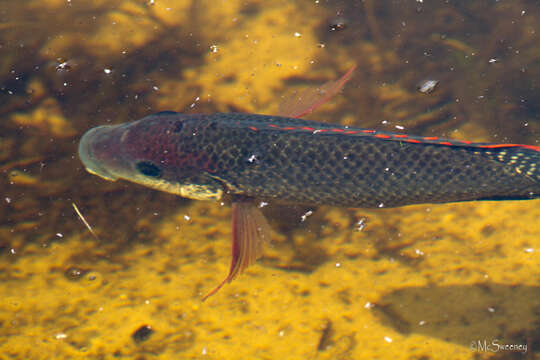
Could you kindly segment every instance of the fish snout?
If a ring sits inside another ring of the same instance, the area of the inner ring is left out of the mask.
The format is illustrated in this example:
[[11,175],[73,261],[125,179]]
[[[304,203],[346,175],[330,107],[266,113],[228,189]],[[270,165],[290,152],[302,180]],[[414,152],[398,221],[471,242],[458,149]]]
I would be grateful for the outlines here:
[[78,152],[79,153],[79,157],[88,172],[110,181],[115,181],[119,178],[110,172],[104,165],[107,159],[104,155],[109,151],[109,152],[113,149],[108,149],[107,141],[111,134],[111,130],[118,127],[114,125],[103,125],[91,129],[86,132],[80,140]]

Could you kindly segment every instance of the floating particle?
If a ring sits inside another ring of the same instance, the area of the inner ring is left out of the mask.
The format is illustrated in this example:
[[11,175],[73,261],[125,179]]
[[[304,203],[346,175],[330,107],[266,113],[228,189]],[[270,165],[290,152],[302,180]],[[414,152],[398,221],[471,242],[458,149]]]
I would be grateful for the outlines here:
[[368,309],[373,308],[374,305],[368,301],[368,303],[367,301],[364,305],[364,308]]
[[307,218],[308,217],[313,214],[313,211],[310,210],[308,211],[303,215],[301,217],[301,221],[304,222]]
[[428,79],[429,80],[424,80],[420,82],[417,86],[417,90],[422,93],[427,94],[432,93],[435,89],[439,83],[439,81],[438,80]]
[[356,231],[360,232],[364,230],[366,225],[366,218],[361,218],[356,224]]
[[341,31],[346,29],[348,21],[343,17],[339,16],[331,20],[329,26],[331,31]]
[[68,60],[61,58],[57,58],[57,62],[55,68],[56,71],[59,72],[67,72],[71,70],[72,68],[72,63]]
[[147,325],[141,325],[137,330],[133,332],[131,336],[134,342],[136,343],[140,343],[147,340],[154,331],[151,326]]
[[257,156],[254,154],[252,154],[252,156],[251,154],[247,160],[249,163],[253,163],[257,161]]
[[73,281],[77,281],[81,279],[88,271],[77,267],[70,267],[64,272],[64,276],[69,280]]

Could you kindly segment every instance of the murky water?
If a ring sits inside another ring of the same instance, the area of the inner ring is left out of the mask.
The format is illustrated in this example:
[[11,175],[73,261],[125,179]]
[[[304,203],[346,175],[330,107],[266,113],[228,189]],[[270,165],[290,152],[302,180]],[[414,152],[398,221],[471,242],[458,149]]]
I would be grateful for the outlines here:
[[[91,127],[134,120],[156,111],[171,110],[191,113],[227,111],[275,113],[287,94],[337,78],[356,63],[355,75],[342,92],[308,118],[396,132],[480,141],[540,144],[539,50],[540,6],[534,1],[303,1],[120,1],[33,0],[0,2],[0,187],[0,355],[2,359],[78,358],[201,359],[411,359],[539,358],[540,342],[540,201],[492,202],[416,206],[377,210],[267,206],[266,214],[274,231],[272,244],[261,261],[205,303],[199,299],[226,275],[230,258],[230,206],[190,201],[124,182],[111,183],[86,173],[76,154],[79,137]],[[73,209],[74,203],[98,236],[93,237]]]

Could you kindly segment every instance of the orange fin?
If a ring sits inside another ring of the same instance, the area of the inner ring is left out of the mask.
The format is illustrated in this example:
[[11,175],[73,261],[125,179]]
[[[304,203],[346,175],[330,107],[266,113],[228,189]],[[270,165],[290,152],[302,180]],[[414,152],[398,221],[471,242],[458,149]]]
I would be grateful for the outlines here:
[[341,78],[335,81],[330,81],[319,87],[307,89],[287,99],[283,102],[281,104],[277,115],[286,117],[299,118],[312,112],[331,98],[340,91],[345,84],[351,77],[356,65],[350,68]]
[[239,274],[243,272],[248,266],[252,264],[262,255],[263,243],[270,240],[270,228],[265,218],[260,209],[250,202],[239,202],[232,204],[232,234],[233,238],[232,251],[232,260],[228,276],[215,288],[203,297],[201,301],[205,301],[209,297],[217,292],[224,284],[229,283]]

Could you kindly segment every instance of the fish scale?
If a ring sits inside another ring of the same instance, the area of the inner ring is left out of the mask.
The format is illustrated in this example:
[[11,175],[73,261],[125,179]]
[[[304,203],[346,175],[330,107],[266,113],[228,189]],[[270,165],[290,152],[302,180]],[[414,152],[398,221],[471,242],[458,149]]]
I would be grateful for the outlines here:
[[[538,174],[533,160],[538,161],[538,151],[521,148],[511,148],[481,149],[482,144],[444,145],[429,142],[413,143],[400,140],[390,140],[373,136],[381,133],[359,136],[337,132],[317,132],[316,130],[337,129],[347,131],[363,131],[358,129],[295,119],[286,119],[261,115],[229,114],[213,114],[190,122],[189,117],[181,116],[185,132],[189,134],[195,127],[197,136],[183,138],[179,151],[190,149],[198,153],[209,153],[215,161],[215,166],[210,173],[213,177],[222,181],[231,195],[240,195],[269,200],[309,204],[326,204],[353,207],[365,207],[398,206],[415,203],[461,201],[477,199],[504,198],[528,198],[537,196],[539,189]],[[298,129],[298,126],[310,127],[309,131]],[[267,126],[278,123],[279,127]]]

